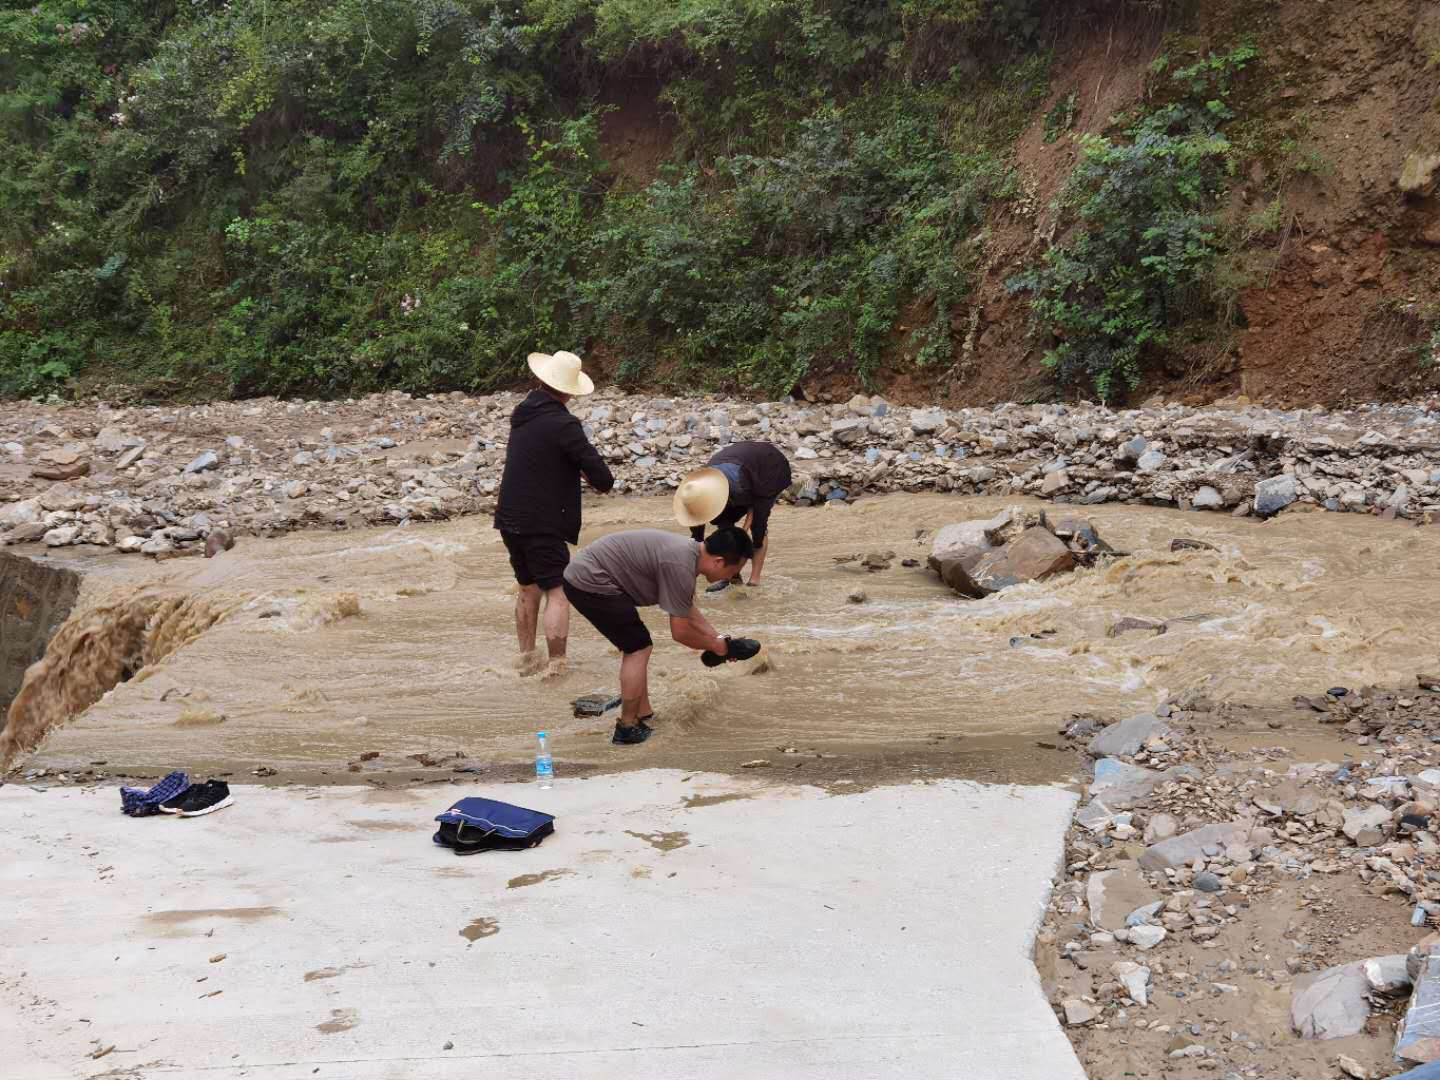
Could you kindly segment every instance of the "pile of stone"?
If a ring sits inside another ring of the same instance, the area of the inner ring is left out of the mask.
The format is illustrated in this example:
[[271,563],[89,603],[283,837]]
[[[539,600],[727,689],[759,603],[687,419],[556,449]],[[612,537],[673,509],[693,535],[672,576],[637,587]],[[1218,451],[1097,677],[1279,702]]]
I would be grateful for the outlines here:
[[[1335,689],[1322,697],[1328,717],[1377,748],[1365,760],[1270,767],[1266,755],[1228,753],[1206,734],[1225,727],[1233,710],[1197,695],[1183,695],[1155,711],[1113,723],[1092,715],[1077,716],[1062,733],[1093,765],[1092,778],[1069,832],[1064,877],[1056,886],[1041,941],[1055,950],[1057,968],[1050,989],[1062,1021],[1076,1030],[1101,1025],[1158,1032],[1144,1016],[1159,992],[1176,999],[1241,993],[1237,986],[1213,975],[1242,968],[1251,980],[1291,988],[1292,1024],[1298,1037],[1327,1040],[1361,1033],[1376,1012],[1396,1012],[1404,995],[1413,994],[1408,1019],[1401,1025],[1396,1056],[1409,1063],[1440,1061],[1440,982],[1440,934],[1432,934],[1406,955],[1407,940],[1392,953],[1332,963],[1325,953],[1343,942],[1292,927],[1283,941],[1253,947],[1267,953],[1275,945],[1293,952],[1273,965],[1228,959],[1197,982],[1197,953],[1254,939],[1244,924],[1267,902],[1260,898],[1286,887],[1306,905],[1322,909],[1342,876],[1358,882],[1357,895],[1390,899],[1415,927],[1440,922],[1440,681],[1423,675],[1415,692]],[[1228,1048],[1166,1023],[1161,1053],[1171,1059],[1197,1058],[1218,1069]],[[1357,1063],[1355,1077],[1373,1074]]]
[[[1117,411],[1093,404],[1009,406],[952,410],[898,407],[872,396],[834,404],[676,399],[609,391],[572,405],[617,475],[621,492],[662,493],[723,445],[745,439],[769,440],[783,448],[798,468],[789,498],[803,506],[893,491],[1032,495],[1083,506],[1118,501],[1269,516],[1291,507],[1360,511],[1424,520],[1440,515],[1440,407],[1434,402],[1336,412],[1162,407]],[[474,398],[458,393],[417,398],[396,392],[337,402],[283,402],[270,399],[191,406],[127,407],[9,403],[0,414],[0,542],[109,545],[158,555],[195,546],[215,527],[256,534],[440,518],[486,511],[498,486],[515,392]]]
[[1323,696],[1297,696],[1293,701],[1298,709],[1318,714],[1315,718],[1319,723],[1340,725],[1343,733],[1354,736],[1361,746],[1373,741],[1405,745],[1408,737],[1422,738],[1430,734],[1440,735],[1440,674],[1421,674],[1416,677],[1416,689],[1412,691],[1385,690],[1369,687],[1353,691],[1345,687],[1333,687]]
[[962,596],[979,599],[1022,582],[1039,581],[1080,566],[1092,565],[1100,556],[1117,554],[1099,536],[1089,519],[1068,516],[1053,522],[1045,511],[1012,506],[991,518],[948,525],[936,531],[928,564],[947,585]]

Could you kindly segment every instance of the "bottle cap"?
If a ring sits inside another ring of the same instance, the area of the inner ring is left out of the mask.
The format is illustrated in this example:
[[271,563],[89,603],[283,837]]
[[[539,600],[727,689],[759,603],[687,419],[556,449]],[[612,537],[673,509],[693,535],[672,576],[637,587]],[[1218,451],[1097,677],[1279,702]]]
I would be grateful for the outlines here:
[[537,737],[541,737],[542,738],[547,736],[547,733],[543,731],[537,733]]

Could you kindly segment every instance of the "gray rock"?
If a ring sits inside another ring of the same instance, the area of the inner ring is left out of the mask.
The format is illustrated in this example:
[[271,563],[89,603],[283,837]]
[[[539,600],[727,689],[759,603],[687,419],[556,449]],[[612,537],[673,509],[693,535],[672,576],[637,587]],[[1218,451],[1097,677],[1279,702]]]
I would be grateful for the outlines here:
[[1010,511],[1004,511],[990,519],[964,522],[947,525],[938,530],[932,542],[932,548],[928,561],[930,567],[944,576],[945,565],[958,562],[968,572],[983,556],[992,551],[1001,543],[1004,531],[1011,523]]
[[1405,1019],[1397,1034],[1395,1056],[1402,1061],[1421,1064],[1440,1061],[1440,956],[1432,954],[1423,959],[1416,976]]
[[70,545],[76,543],[82,530],[77,526],[65,526],[50,529],[43,534],[44,543],[50,547],[57,547]]
[[1289,475],[1281,475],[1260,482],[1255,486],[1254,503],[1254,512],[1263,517],[1269,517],[1295,502],[1298,496],[1295,478]]
[[45,509],[38,497],[13,503],[0,505],[0,528],[4,528],[41,523],[45,516]]
[[1370,987],[1360,962],[1328,968],[1320,973],[1297,978],[1292,996],[1291,1015],[1293,1028],[1304,1038],[1317,1039],[1343,1038],[1358,1034],[1363,1030],[1370,1013],[1368,997]]
[[1077,810],[1074,816],[1075,822],[1085,828],[1093,832],[1103,832],[1109,829],[1115,820],[1116,812],[1100,799],[1093,799]]
[[1168,736],[1171,732],[1170,726],[1153,714],[1140,714],[1109,726],[1092,739],[1088,747],[1088,753],[1094,758],[1133,756],[1151,738]]
[[1210,893],[1220,892],[1223,888],[1223,884],[1217,875],[1208,871],[1196,874],[1192,883],[1194,888],[1200,891]]
[[1357,846],[1364,847],[1374,846],[1384,841],[1391,818],[1391,813],[1384,806],[1371,805],[1360,809],[1345,811],[1342,830]]
[[121,453],[117,459],[115,465],[116,471],[128,468],[140,459],[144,455],[145,447],[142,443],[141,445],[133,446]]
[[1382,994],[1396,994],[1411,988],[1412,978],[1407,969],[1407,957],[1404,953],[1370,958],[1362,962],[1362,969],[1372,990]]
[[946,418],[940,412],[930,412],[914,411],[910,417],[910,427],[917,434],[932,434],[943,428]]
[[851,445],[859,441],[868,429],[866,422],[859,419],[846,419],[833,422],[830,431],[831,437],[834,441],[843,445]]
[[1208,486],[1202,486],[1196,493],[1192,499],[1192,506],[1197,509],[1210,510],[1219,510],[1225,506],[1225,500],[1215,488]]
[[43,521],[14,526],[0,536],[0,544],[16,544],[27,543],[41,540],[50,529]]
[[1132,928],[1152,921],[1165,905],[1165,900],[1157,900],[1140,907],[1131,912],[1126,918],[1125,923],[1126,928]]
[[94,440],[95,449],[103,453],[115,454],[134,447],[144,447],[145,440],[135,435],[124,432],[113,426],[106,426],[101,429]]
[[1143,472],[1151,472],[1160,468],[1167,459],[1165,454],[1157,450],[1148,450],[1138,458],[1136,465],[1137,470]]
[[1080,1026],[1093,1022],[1099,1015],[1099,1011],[1076,997],[1063,1000],[1062,1006],[1067,1026]]
[[1180,867],[1191,863],[1197,858],[1205,857],[1207,848],[1222,850],[1232,847],[1253,847],[1254,834],[1268,834],[1268,830],[1253,830],[1245,823],[1219,823],[1198,828],[1148,847],[1138,861],[1142,869],[1154,871]]
[[1119,961],[1111,966],[1112,973],[1125,990],[1126,994],[1140,1006],[1148,1006],[1148,992],[1151,974],[1151,969],[1131,961]]
[[1093,782],[1090,788],[1092,793],[1111,787],[1138,785],[1148,783],[1152,785],[1163,779],[1164,774],[1139,767],[1114,758],[1104,758],[1096,762]]
[[1119,454],[1120,461],[1132,463],[1137,462],[1147,449],[1148,443],[1144,438],[1137,436],[1122,445]]
[[207,450],[197,456],[185,466],[183,472],[188,475],[216,468],[219,462],[218,455],[213,451]]
[[1151,845],[1168,839],[1176,835],[1178,831],[1178,822],[1173,816],[1167,813],[1158,813],[1151,816],[1146,825],[1143,838],[1146,844]]
[[1154,948],[1164,941],[1169,934],[1163,927],[1147,924],[1143,924],[1132,928],[1128,930],[1130,943],[1143,951],[1147,951]]

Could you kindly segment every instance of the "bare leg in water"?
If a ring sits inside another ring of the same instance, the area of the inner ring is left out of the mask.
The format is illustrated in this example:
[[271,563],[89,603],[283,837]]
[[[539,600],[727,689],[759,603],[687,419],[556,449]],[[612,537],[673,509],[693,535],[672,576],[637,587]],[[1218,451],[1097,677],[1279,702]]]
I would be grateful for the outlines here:
[[620,684],[622,703],[621,726],[627,727],[634,726],[641,717],[648,717],[654,713],[648,695],[648,664],[653,647],[623,655],[620,672]]
[[[561,586],[545,591],[544,627],[549,661],[546,673],[547,677],[556,677],[564,674],[567,666],[566,656],[570,615],[570,604]],[[532,641],[534,633],[534,624],[532,620]]]
[[515,665],[522,675],[531,674],[538,668],[540,659],[535,650],[537,628],[542,591],[536,584],[520,586],[516,594],[514,611],[519,654]]
[[546,671],[546,676],[557,676],[565,673],[570,613],[570,605],[561,587],[543,591],[536,585],[520,586],[515,599],[515,615],[517,638],[520,654],[515,664],[522,674],[532,674],[539,669],[541,660],[536,650],[536,640],[542,596],[545,604],[544,627],[549,662]]

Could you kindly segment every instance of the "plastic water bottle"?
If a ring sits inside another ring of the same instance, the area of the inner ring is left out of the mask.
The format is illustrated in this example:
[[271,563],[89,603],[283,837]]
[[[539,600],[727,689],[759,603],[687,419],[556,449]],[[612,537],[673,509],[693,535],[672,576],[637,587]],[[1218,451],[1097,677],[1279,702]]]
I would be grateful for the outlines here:
[[541,732],[537,734],[538,744],[535,768],[537,781],[540,788],[548,789],[553,787],[553,760],[547,744],[547,732]]

